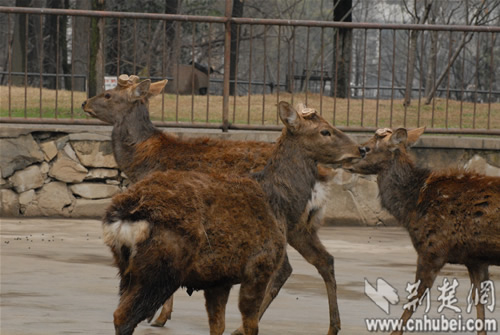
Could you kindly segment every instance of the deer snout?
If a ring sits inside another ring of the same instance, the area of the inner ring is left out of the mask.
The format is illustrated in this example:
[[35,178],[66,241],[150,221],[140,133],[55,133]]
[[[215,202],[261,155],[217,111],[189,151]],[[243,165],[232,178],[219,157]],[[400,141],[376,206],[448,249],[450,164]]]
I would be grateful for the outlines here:
[[94,112],[87,104],[87,100],[86,100],[81,104],[82,108],[86,115],[92,117],[96,117]]
[[360,147],[358,148],[360,153],[360,154],[363,159],[370,150],[368,147]]

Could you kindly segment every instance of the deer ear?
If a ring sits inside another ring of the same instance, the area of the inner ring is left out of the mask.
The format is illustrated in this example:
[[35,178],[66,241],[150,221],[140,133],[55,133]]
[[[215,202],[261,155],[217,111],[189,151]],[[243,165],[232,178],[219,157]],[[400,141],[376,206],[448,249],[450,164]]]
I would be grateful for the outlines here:
[[130,92],[130,97],[129,97],[131,101],[136,101],[140,99],[145,98],[148,94],[151,83],[152,82],[148,79],[147,79],[132,87],[131,91]]
[[295,130],[298,126],[300,123],[300,117],[297,112],[289,103],[282,101],[278,103],[279,114],[280,118],[286,127],[290,130]]
[[414,129],[407,132],[408,139],[407,141],[410,146],[416,143],[420,137],[424,132],[425,131],[425,127],[421,127],[421,128]]
[[164,80],[157,82],[151,84],[149,88],[148,97],[156,96],[157,95],[161,93],[168,81],[166,78],[165,80]]
[[390,140],[391,143],[397,145],[402,143],[406,145],[407,144],[408,134],[406,129],[404,128],[399,128],[391,135]]

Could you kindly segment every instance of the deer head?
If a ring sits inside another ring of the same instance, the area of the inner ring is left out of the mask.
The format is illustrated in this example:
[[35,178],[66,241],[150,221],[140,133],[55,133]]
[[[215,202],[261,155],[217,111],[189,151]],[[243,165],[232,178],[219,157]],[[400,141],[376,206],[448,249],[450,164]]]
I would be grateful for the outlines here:
[[407,155],[407,148],[415,144],[422,134],[424,133],[425,127],[408,131],[404,128],[400,128],[393,132],[390,128],[378,129],[372,138],[362,145],[366,153],[365,157],[361,159],[356,159],[349,161],[343,163],[343,168],[355,173],[366,174],[377,174],[382,170],[390,166],[396,155]]
[[108,90],[98,95],[83,102],[82,107],[86,114],[99,119],[109,124],[115,124],[123,119],[125,113],[129,113],[134,105],[138,103],[143,103],[147,104],[150,98],[161,93],[168,80],[163,80],[155,83],[151,83],[150,79],[139,82],[139,77],[133,75],[129,76],[124,74],[119,77],[118,82],[118,86],[113,89]]
[[295,142],[295,148],[299,147],[306,151],[307,155],[317,163],[328,164],[335,164],[347,159],[358,158],[362,157],[363,152],[358,145],[354,142],[343,132],[332,126],[317,113],[314,109],[306,108],[302,105],[298,105],[296,110],[289,104],[283,101],[279,103],[279,115],[285,126],[282,138],[286,138],[286,140]]

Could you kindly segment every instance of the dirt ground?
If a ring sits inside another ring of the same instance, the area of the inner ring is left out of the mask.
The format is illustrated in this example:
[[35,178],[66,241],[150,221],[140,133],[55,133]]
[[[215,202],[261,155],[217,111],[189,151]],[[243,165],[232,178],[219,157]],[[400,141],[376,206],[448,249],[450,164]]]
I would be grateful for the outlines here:
[[[111,254],[102,241],[101,222],[94,220],[34,219],[9,219],[1,218],[1,247],[0,251],[1,273],[0,331],[1,335],[62,334],[114,334],[112,315],[118,301],[118,284],[117,271],[112,265]],[[402,312],[402,305],[407,302],[406,284],[414,280],[416,254],[405,231],[399,228],[325,227],[319,232],[323,243],[335,258],[335,264],[342,329],[341,334],[368,334],[364,318],[398,318]],[[294,271],[277,298],[270,307],[260,324],[260,334],[326,334],[328,327],[328,310],[326,292],[323,282],[314,267],[305,262],[295,250],[289,248],[289,255]],[[469,315],[466,310],[470,283],[464,266],[446,265],[431,291],[431,297],[429,317],[439,317],[443,314],[450,318],[471,318],[475,316],[475,309]],[[209,334],[208,324],[202,292],[195,292],[190,298],[183,289],[175,294],[174,314],[164,328],[153,328],[143,321],[134,334],[163,334],[168,335]],[[365,277],[373,286],[380,277],[397,289],[399,304],[390,306],[389,316],[365,295]],[[461,309],[460,314],[447,309],[442,313],[438,313],[440,291],[436,287],[442,285],[445,279],[458,281],[455,306]],[[234,286],[226,312],[226,335],[240,324],[240,315],[236,305],[239,286]],[[491,278],[500,291],[500,267],[490,267]],[[500,306],[492,313],[488,312],[486,317],[500,319]],[[420,308],[414,316],[421,317],[424,311]],[[433,332],[421,332],[413,334],[433,334]],[[458,331],[454,334],[472,334]]]

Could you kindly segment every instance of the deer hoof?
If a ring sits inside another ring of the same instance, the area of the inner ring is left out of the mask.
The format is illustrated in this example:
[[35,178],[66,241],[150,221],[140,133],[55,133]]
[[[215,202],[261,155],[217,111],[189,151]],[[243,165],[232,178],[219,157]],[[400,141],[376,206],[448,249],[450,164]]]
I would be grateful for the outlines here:
[[231,333],[231,335],[244,335],[242,327],[240,325],[240,327]]
[[327,335],[337,335],[339,333],[340,329],[340,327],[336,326],[330,327],[328,333]]
[[166,323],[166,319],[165,321],[165,322],[164,322],[157,320],[152,323],[151,324],[152,327],[164,327],[165,323]]

